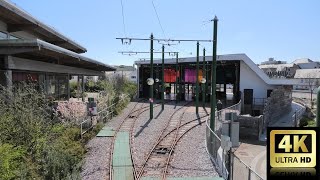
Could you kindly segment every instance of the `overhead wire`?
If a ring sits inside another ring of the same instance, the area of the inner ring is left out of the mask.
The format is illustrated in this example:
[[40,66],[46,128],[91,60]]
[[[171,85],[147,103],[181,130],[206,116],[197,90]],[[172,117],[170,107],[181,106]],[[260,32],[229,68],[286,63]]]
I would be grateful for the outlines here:
[[126,30],[125,22],[124,11],[123,0],[121,0],[122,16],[123,27],[124,35],[126,37],[127,37]]
[[153,8],[157,17],[158,22],[162,31],[164,37],[166,40],[166,35],[160,20],[158,13],[154,4],[154,1],[152,0],[152,2]]

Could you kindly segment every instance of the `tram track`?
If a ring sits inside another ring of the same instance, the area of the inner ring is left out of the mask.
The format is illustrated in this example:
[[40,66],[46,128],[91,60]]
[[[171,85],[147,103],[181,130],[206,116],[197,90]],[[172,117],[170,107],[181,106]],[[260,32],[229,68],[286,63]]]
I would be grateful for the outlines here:
[[[149,152],[145,160],[138,173],[136,179],[140,179],[146,176],[150,176],[154,177],[157,176],[164,180],[168,173],[168,169],[170,165],[173,153],[177,144],[184,136],[186,134],[193,129],[198,126],[206,122],[206,120],[199,121],[199,119],[197,118],[184,123],[180,122],[184,114],[185,114],[186,108],[180,117],[178,125],[174,128],[170,130],[165,133],[166,128],[164,128],[161,134],[155,144]],[[207,114],[198,118],[201,119],[210,116]],[[177,111],[175,111],[173,115],[170,116],[170,120],[171,119]],[[150,163],[150,160],[155,161]],[[153,165],[157,164],[156,167]],[[180,111],[183,107],[179,109]]]
[[[113,178],[113,162],[112,158],[114,153],[114,146],[117,134],[119,133],[117,132],[124,131],[129,132],[130,136],[129,137],[129,142],[131,155],[133,153],[132,146],[133,141],[132,140],[133,128],[136,121],[140,115],[150,109],[149,104],[146,105],[148,106],[142,106],[144,105],[143,100],[141,100],[137,102],[128,114],[122,121],[119,126],[120,127],[117,127],[115,131],[115,135],[113,136],[111,148],[110,153],[110,161],[109,168],[110,166],[109,173],[109,179],[112,180]],[[133,164],[134,179],[136,179],[136,174],[134,163]],[[157,104],[152,107],[155,108],[161,105],[162,104]],[[165,101],[165,103],[169,102],[170,101]],[[133,163],[133,159],[131,159],[132,161]],[[137,105],[142,104],[139,106]]]

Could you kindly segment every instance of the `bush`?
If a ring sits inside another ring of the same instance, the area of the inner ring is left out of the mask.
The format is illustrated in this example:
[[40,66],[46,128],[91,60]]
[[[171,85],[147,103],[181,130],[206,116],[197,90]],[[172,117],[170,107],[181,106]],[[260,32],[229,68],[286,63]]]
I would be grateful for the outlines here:
[[80,131],[79,126],[74,123],[65,123],[58,117],[54,115],[51,101],[47,99],[43,93],[36,90],[33,85],[28,85],[24,84],[21,88],[12,90],[4,88],[0,88],[0,173],[0,179],[64,179],[74,177],[79,177],[81,162],[85,152],[84,144],[80,137]]
[[0,165],[0,179],[4,180],[8,180],[13,179],[20,176],[20,174],[19,172],[22,166],[21,161],[22,160],[25,153],[25,150],[19,146],[17,147],[12,146],[14,145],[6,144],[0,144],[0,158],[1,156]]
[[316,125],[316,124],[315,120],[305,117],[303,117],[300,121],[300,127],[315,127]]

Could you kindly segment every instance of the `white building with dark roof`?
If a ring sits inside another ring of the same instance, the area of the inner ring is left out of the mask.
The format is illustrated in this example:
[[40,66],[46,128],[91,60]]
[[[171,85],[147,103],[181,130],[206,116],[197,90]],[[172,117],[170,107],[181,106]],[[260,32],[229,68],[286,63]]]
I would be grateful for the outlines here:
[[[242,99],[242,104],[245,112],[250,112],[254,110],[256,105],[263,105],[265,99],[270,96],[272,91],[277,88],[283,88],[290,90],[296,82],[292,79],[273,79],[268,76],[245,54],[229,54],[225,55],[218,55],[217,58],[217,99],[221,99],[228,105],[228,97],[227,99],[228,92],[233,94],[234,99],[234,103]],[[177,86],[182,86],[183,88],[177,92],[181,91],[183,99],[187,97],[188,92],[184,90],[189,88],[189,86],[194,86],[196,82],[187,82],[186,77],[186,70],[196,69],[195,65],[196,63],[196,57],[187,57],[185,58],[179,58],[178,63],[179,75],[176,81],[170,81],[165,83],[170,84],[177,84]],[[150,77],[150,61],[136,61],[135,63],[138,68],[138,91],[139,97],[149,97],[149,87],[145,81]],[[210,80],[212,56],[206,56],[205,70],[203,71],[203,67],[202,56],[200,56],[200,70],[204,72],[208,75],[206,83],[207,88],[211,86],[211,80]],[[154,60],[154,73],[153,77],[161,80],[161,60]],[[175,70],[176,66],[176,59],[165,59],[165,68]],[[155,92],[159,92],[159,84],[155,83]],[[210,96],[210,87],[207,90],[207,96]],[[159,97],[156,93],[154,97]]]
[[299,69],[298,71],[297,69],[295,76],[293,77],[297,80],[298,84],[294,86],[294,89],[299,90],[313,90],[317,87],[320,86],[320,69]]

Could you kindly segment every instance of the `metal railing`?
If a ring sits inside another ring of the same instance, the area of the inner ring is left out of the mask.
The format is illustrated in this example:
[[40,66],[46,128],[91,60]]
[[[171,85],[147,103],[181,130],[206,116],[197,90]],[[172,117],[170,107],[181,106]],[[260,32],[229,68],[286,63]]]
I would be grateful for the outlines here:
[[118,102],[118,103],[114,103],[99,111],[98,112],[97,116],[89,116],[84,119],[80,124],[81,137],[87,132],[94,127],[97,123],[101,122],[106,123],[106,122],[114,117],[115,106],[117,106],[119,102],[123,101],[124,100],[130,96],[127,94],[125,94],[121,96],[119,101]]
[[232,114],[230,113],[235,113],[239,115],[241,111],[241,100],[240,102],[234,105],[216,112],[215,119],[215,130],[213,131],[210,127],[209,117],[207,120],[206,125],[206,145],[207,151],[216,168],[217,172],[225,179],[227,179],[229,174],[228,169],[227,171],[229,156],[227,152],[228,151],[223,150],[221,146],[221,138],[222,124],[231,118],[228,116]]
[[[239,158],[235,155],[233,151],[227,151],[223,150],[221,146],[221,142],[222,124],[225,123],[229,120],[231,120],[231,117],[233,114],[240,115],[241,111],[241,101],[234,105],[216,112],[215,119],[215,130],[213,131],[210,127],[210,121],[208,117],[206,124],[206,149],[210,157],[214,164],[219,175],[225,179],[228,179],[229,175],[232,176],[230,179],[237,180],[263,180],[263,178],[258,174],[249,166],[246,164]],[[231,172],[228,170],[231,169]],[[231,167],[230,165],[231,162]]]
[[296,112],[292,115],[291,119],[292,123],[292,127],[299,127],[300,123],[301,118],[302,119],[304,112],[305,114],[306,109],[307,108],[304,107],[300,108],[301,109],[294,111]]

